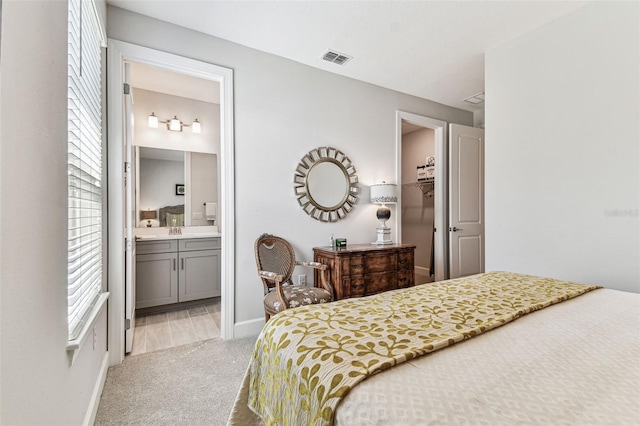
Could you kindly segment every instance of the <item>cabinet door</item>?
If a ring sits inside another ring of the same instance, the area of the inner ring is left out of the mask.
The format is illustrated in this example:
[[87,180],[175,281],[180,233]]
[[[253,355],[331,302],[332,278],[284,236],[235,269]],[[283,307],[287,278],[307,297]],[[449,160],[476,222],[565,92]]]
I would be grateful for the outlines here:
[[177,253],[161,253],[157,254],[138,254],[136,257],[136,308],[143,308],[173,303],[178,302],[178,282],[177,259]]
[[180,281],[178,300],[181,302],[213,297],[217,297],[221,295],[220,284],[220,250],[202,250],[200,251],[180,252],[179,283]]

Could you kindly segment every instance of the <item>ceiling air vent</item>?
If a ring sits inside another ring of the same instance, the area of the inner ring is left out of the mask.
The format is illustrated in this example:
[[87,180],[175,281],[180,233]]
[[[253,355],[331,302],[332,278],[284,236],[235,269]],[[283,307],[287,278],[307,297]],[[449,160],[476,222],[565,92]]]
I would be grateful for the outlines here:
[[334,63],[340,65],[345,65],[348,61],[352,59],[352,57],[332,50],[329,50],[323,54],[322,59],[326,61]]
[[464,99],[462,101],[475,105],[483,104],[485,101],[485,96],[484,92],[481,92]]

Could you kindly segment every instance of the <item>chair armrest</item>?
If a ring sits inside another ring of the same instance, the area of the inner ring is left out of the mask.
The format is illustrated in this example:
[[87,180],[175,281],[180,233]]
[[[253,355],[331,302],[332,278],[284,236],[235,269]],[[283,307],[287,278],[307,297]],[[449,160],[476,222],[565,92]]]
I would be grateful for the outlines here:
[[301,266],[310,267],[319,270],[321,284],[323,288],[330,292],[332,300],[334,299],[334,290],[332,286],[327,278],[328,269],[328,265],[319,262],[311,261],[296,261],[295,264]]
[[[276,273],[268,271],[264,271],[260,270],[262,271],[258,271],[258,274],[261,279],[266,280],[275,281],[275,291],[281,304],[287,309],[289,308],[289,304],[284,295],[282,287],[282,282],[284,278],[281,274]],[[265,285],[265,296],[267,292],[266,282]]]
[[265,271],[258,271],[258,275],[262,278],[274,281],[277,283],[281,283],[282,282],[284,277],[281,275],[273,272]]
[[311,267],[315,269],[324,270],[328,269],[328,265],[319,262],[311,261],[296,261],[296,265],[308,267]]

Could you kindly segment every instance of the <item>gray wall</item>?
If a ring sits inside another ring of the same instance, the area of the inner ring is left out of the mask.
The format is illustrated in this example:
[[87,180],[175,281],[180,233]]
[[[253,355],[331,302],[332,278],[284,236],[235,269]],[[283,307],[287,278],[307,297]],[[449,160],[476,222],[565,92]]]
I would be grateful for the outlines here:
[[[347,238],[350,243],[374,242],[377,222],[375,215],[376,206],[368,203],[368,187],[383,180],[390,182],[395,179],[395,124],[396,110],[402,110],[446,121],[472,125],[474,117],[471,113],[350,79],[310,67],[272,55],[116,8],[108,8],[108,29],[110,38],[132,43],[231,68],[234,72],[236,183],[236,323],[263,318],[262,289],[256,274],[253,246],[255,239],[265,231],[291,240],[301,259],[311,259],[313,246],[326,245],[330,235]],[[293,173],[300,159],[310,150],[319,146],[334,146],[350,157],[356,168],[363,191],[355,208],[346,220],[331,224],[319,223],[308,216],[299,208],[293,189]],[[393,216],[389,226],[395,231],[398,225]]]
[[508,270],[567,279],[640,293],[640,174],[640,95],[640,4],[636,2],[594,2],[486,54],[486,270]]
[[90,420],[87,416],[96,384],[101,382],[99,377],[106,353],[106,311],[97,319],[96,328],[98,339],[95,349],[90,336],[71,367],[66,350],[68,332],[67,313],[67,6],[67,1],[4,1],[2,15],[0,93],[1,150],[0,159],[0,358],[1,382],[0,423],[7,425],[29,424],[74,425]]

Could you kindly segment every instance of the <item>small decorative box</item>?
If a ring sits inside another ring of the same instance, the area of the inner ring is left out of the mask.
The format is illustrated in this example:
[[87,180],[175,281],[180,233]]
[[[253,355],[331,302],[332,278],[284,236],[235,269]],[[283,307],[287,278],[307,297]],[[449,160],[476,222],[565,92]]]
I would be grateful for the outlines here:
[[347,240],[344,238],[339,238],[335,239],[335,246],[338,247],[346,247],[347,243]]
[[434,178],[435,176],[435,166],[426,166],[425,170],[426,176],[426,178]]
[[423,165],[419,165],[421,166],[417,166],[417,180],[423,180],[427,178],[427,172],[426,170],[427,166]]

